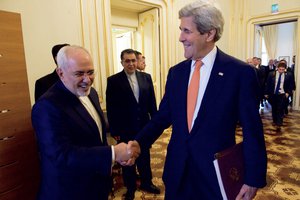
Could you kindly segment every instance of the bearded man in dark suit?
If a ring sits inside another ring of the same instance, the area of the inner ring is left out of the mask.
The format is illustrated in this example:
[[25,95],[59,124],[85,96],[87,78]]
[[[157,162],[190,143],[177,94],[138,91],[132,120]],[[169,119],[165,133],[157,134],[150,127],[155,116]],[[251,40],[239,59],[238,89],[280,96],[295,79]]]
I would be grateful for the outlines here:
[[41,179],[40,188],[37,199],[42,200],[81,200],[85,199],[92,200],[107,200],[111,187],[111,178],[112,166],[115,160],[125,165],[130,165],[136,156],[127,151],[127,146],[124,142],[114,146],[108,146],[106,138],[105,122],[96,91],[92,86],[94,79],[94,67],[90,54],[84,48],[77,46],[65,46],[58,52],[58,67],[56,71],[60,79],[34,104],[32,111],[32,123],[36,134],[40,152],[41,160]]

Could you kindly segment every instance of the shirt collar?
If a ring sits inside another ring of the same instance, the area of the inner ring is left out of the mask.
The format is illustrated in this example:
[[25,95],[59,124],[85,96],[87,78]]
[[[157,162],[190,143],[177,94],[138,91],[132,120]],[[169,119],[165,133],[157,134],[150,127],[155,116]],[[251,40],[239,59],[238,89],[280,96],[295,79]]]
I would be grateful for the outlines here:
[[[203,65],[208,66],[213,66],[213,64],[215,60],[217,52],[217,48],[215,45],[214,48],[201,60],[203,64]],[[192,60],[192,65],[190,66],[194,66],[196,61],[197,60]]]
[[136,70],[134,73],[130,74],[129,74],[124,70],[125,73],[128,78],[131,77],[135,77],[136,75]]

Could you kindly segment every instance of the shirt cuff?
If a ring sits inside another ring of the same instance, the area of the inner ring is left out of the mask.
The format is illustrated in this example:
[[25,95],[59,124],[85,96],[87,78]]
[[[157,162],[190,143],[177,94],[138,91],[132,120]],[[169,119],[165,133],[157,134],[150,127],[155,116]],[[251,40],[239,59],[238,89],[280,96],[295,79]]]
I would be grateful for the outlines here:
[[114,165],[115,161],[115,155],[114,146],[112,144],[111,148],[112,152],[112,167]]

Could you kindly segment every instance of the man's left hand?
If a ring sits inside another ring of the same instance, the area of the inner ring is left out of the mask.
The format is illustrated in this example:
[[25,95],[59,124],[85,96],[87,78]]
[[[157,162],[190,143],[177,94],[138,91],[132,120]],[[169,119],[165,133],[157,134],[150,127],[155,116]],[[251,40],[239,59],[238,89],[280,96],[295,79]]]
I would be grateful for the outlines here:
[[256,191],[257,193],[258,188],[249,186],[245,184],[244,184],[241,189],[239,193],[236,198],[236,200],[252,200],[256,195]]

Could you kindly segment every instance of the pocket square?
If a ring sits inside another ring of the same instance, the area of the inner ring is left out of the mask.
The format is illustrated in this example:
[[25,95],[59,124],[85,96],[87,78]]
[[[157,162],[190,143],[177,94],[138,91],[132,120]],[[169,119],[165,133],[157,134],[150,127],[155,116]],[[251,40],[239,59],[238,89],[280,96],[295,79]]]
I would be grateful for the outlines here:
[[223,72],[219,72],[218,74],[219,76],[223,76],[225,74]]

